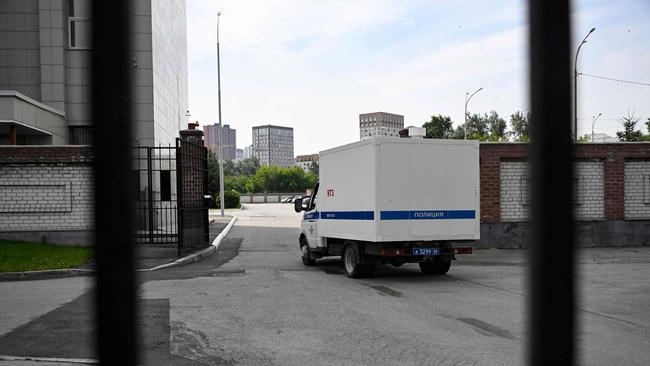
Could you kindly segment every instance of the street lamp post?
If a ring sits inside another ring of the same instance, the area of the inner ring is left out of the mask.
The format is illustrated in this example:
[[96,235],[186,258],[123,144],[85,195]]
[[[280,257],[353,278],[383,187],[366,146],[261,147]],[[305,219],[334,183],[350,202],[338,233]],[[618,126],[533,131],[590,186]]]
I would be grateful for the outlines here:
[[467,107],[469,102],[474,95],[483,89],[483,87],[480,88],[470,95],[469,94],[469,92],[466,92],[465,106],[464,117],[464,139],[468,138],[467,137]]
[[583,44],[586,44],[588,36],[596,30],[593,27],[585,37],[578,47],[575,58],[574,63],[574,118],[573,139],[575,143],[577,140],[577,121],[578,117],[577,96],[577,78],[578,74],[577,69],[577,64],[579,52]]
[[219,157],[218,161],[219,169],[219,179],[220,201],[220,208],[222,217],[225,215],[224,210],[225,203],[224,198],[224,188],[223,165],[223,131],[222,124],[221,101],[220,76],[220,56],[219,33],[219,21],[221,12],[217,12],[217,55],[218,77],[218,108],[219,112],[218,116],[219,120]]
[[596,120],[603,114],[601,113],[600,113],[597,115],[592,117],[593,122],[592,123],[592,137],[591,142],[594,143],[594,128]]

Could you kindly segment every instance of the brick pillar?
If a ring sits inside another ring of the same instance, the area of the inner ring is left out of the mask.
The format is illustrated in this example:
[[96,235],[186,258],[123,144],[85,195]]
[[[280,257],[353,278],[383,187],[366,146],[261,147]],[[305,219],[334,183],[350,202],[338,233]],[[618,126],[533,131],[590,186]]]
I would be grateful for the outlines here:
[[500,222],[500,158],[498,152],[489,151],[481,144],[480,165],[480,204],[481,222]]
[[624,219],[625,184],[624,180],[625,164],[625,160],[622,154],[614,152],[606,157],[604,165],[604,182],[605,218],[609,220],[617,220]]
[[206,179],[205,162],[206,157],[203,139],[203,131],[197,130],[195,124],[189,124],[188,129],[180,131],[180,142],[177,160],[180,167],[180,198],[179,207],[180,213],[179,232],[180,236],[179,255],[183,249],[203,246],[206,240],[205,235],[207,228],[207,212],[204,199]]

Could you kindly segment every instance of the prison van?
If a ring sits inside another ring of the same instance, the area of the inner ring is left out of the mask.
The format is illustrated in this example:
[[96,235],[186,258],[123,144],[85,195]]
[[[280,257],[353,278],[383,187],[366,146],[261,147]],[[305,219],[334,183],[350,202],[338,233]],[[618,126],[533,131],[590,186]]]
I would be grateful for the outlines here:
[[[371,275],[378,263],[400,266],[406,263],[418,263],[423,274],[446,274],[456,254],[472,254],[471,244],[480,238],[479,209],[479,145],[477,141],[412,138],[373,138],[345,145],[320,152],[319,180],[309,199],[294,201],[295,212],[304,211],[299,238],[302,260],[305,265],[314,265],[317,259],[329,256],[341,256],[347,276],[354,278]],[[422,134],[416,129],[415,134]]]

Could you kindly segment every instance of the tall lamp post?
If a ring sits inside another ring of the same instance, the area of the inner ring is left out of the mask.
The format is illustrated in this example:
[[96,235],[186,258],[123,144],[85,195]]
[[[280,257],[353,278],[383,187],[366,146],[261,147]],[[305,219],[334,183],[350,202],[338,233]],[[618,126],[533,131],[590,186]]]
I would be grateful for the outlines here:
[[577,140],[577,123],[578,117],[577,96],[577,78],[578,74],[577,69],[577,64],[579,52],[583,44],[586,44],[588,36],[596,30],[593,27],[585,37],[578,47],[575,58],[574,63],[574,118],[573,135],[573,139],[575,143]]
[[221,101],[220,76],[220,56],[219,33],[219,21],[221,13],[220,10],[217,14],[217,55],[218,77],[218,106],[219,112],[218,116],[219,120],[219,157],[218,161],[219,169],[219,180],[220,200],[220,204],[221,216],[224,217],[224,208],[225,204],[224,197],[224,188],[223,165],[223,133],[222,124]]
[[596,120],[603,114],[601,113],[600,113],[597,115],[592,117],[593,122],[592,123],[592,135],[591,142],[594,143],[594,128]]
[[467,107],[469,102],[474,95],[483,89],[483,87],[480,88],[470,95],[469,94],[469,92],[466,92],[465,106],[464,119],[464,139],[468,138],[467,137]]

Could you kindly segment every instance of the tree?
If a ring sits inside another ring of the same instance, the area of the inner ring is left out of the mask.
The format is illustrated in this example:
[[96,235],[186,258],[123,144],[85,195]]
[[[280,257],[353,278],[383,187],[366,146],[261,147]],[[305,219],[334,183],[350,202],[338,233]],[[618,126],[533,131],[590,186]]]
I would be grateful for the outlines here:
[[208,192],[213,198],[219,191],[219,173],[218,162],[215,155],[208,151],[208,181],[207,188]]
[[308,171],[308,172],[317,176],[319,175],[319,163],[314,161],[313,160],[309,166]]
[[487,118],[484,118],[479,114],[468,115],[467,118],[467,139],[482,140],[482,141],[487,139],[488,128],[487,123]]
[[512,135],[515,141],[522,142],[527,142],[529,139],[530,128],[529,123],[530,119],[530,115],[528,112],[525,114],[519,111],[518,111],[511,115],[510,119],[510,123],[512,127],[511,135]]
[[586,134],[584,135],[579,137],[577,141],[579,143],[587,143],[591,142],[591,134]]
[[431,120],[429,122],[425,122],[422,126],[426,129],[426,136],[432,138],[436,138],[443,139],[447,138],[454,133],[453,124],[450,117],[446,116],[439,115],[437,116],[431,116]]
[[448,137],[451,139],[464,139],[464,129],[462,125],[460,125],[456,127],[456,128]]
[[242,161],[237,163],[240,176],[241,175],[255,175],[256,172],[260,167],[259,159],[256,157],[250,157],[252,158],[245,159]]
[[505,132],[507,125],[505,120],[499,116],[496,111],[492,110],[489,115],[485,115],[487,130],[488,134],[487,136],[487,140],[492,141],[501,141],[506,140],[507,142],[507,137],[505,136]]
[[634,115],[634,113],[630,114],[628,110],[628,114],[626,117],[622,117],[619,121],[623,126],[624,131],[617,131],[616,134],[620,142],[621,141],[630,142],[639,141],[643,141],[643,133],[639,130],[636,129],[636,125],[639,121],[639,118]]

